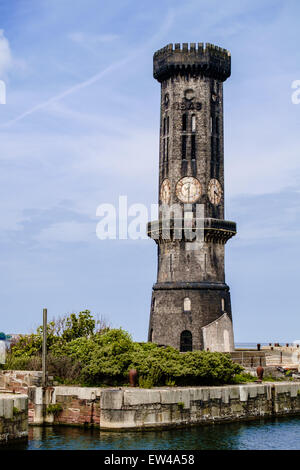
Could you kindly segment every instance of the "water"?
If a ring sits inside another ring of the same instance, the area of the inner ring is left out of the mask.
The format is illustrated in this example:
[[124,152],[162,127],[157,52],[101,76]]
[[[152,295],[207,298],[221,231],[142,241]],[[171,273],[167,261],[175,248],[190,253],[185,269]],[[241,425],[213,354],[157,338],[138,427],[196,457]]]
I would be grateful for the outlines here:
[[[252,342],[246,343],[237,343],[239,342],[235,343],[235,348],[250,349],[258,350],[257,349],[257,343],[250,343]],[[267,346],[270,344],[268,343],[260,343],[262,347],[263,346]]]
[[49,427],[45,428],[31,427],[29,431],[29,440],[27,444],[10,445],[8,449],[23,450],[117,450],[211,450],[277,450],[300,450],[300,417],[298,418],[283,418],[271,420],[254,421],[246,423],[236,423],[202,426],[177,430],[148,432],[125,432],[121,433],[109,432],[101,432],[97,430],[85,430],[81,428],[63,427]]

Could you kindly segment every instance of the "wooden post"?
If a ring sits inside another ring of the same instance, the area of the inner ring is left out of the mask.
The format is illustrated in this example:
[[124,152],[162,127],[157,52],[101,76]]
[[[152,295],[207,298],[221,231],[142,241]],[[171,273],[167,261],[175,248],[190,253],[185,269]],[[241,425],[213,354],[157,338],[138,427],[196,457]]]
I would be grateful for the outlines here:
[[42,355],[42,387],[46,387],[47,385],[47,363],[46,359],[47,353],[47,310],[45,307],[43,310],[43,334]]

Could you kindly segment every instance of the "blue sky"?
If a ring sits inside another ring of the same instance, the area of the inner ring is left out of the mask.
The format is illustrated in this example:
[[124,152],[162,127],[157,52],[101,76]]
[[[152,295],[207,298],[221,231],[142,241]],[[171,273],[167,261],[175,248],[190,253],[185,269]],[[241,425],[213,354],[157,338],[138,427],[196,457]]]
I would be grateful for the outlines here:
[[299,294],[300,182],[299,133],[300,105],[291,104],[292,82],[300,79],[299,19],[300,5],[298,0],[155,1],[49,0],[0,0],[0,77],[7,85],[7,104],[0,106],[0,191],[0,270],[1,282],[0,330],[8,332],[29,332],[40,323],[43,307],[47,307],[50,317],[87,308],[107,318],[113,326],[127,328],[137,340],[145,340],[148,326],[151,289],[156,277],[156,245],[150,240],[99,240],[96,236],[96,209],[100,203],[117,203],[119,195],[127,195],[129,204],[137,202],[149,205],[157,201],[159,100],[159,85],[152,77],[152,52],[171,42],[210,42],[230,50],[232,54],[232,77],[225,83],[225,120],[226,218],[237,221],[239,234],[226,245],[226,280],[231,288],[236,341],[291,341],[300,338]]

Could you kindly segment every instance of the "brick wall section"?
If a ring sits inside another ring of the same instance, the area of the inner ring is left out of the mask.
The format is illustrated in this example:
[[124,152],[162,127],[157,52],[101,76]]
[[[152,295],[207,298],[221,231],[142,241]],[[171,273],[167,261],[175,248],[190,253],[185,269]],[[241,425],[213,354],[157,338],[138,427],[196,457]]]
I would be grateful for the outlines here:
[[[0,389],[18,392],[27,394],[28,387],[32,386],[36,386],[40,387],[42,380],[42,371],[26,371],[8,370],[4,370],[0,372]],[[53,381],[53,377],[49,375],[48,380],[49,385],[52,385]]]
[[95,400],[79,399],[75,396],[57,396],[56,401],[62,405],[63,411],[56,417],[55,417],[53,422],[56,424],[66,424],[75,425],[90,426],[94,426],[98,427],[100,424],[100,402],[99,398]]
[[[70,386],[58,386],[56,387],[48,387],[46,391],[39,387],[29,387],[29,423],[34,424],[58,424],[82,426],[99,427],[100,423],[100,400],[101,388],[93,388]],[[60,404],[63,410],[56,414],[46,414],[47,404]],[[44,399],[45,406],[43,404],[43,393],[45,394]]]
[[50,387],[47,388],[46,392],[45,402],[54,404],[58,403],[62,405],[63,409],[57,416],[49,415],[43,417],[45,405],[43,408],[41,380],[42,378],[42,372],[38,371],[0,371],[0,389],[8,391],[14,391],[17,393],[23,393],[29,396],[28,405],[28,420],[30,424],[41,424],[44,422],[58,424],[92,426],[99,426],[100,422],[100,388],[70,387],[51,387],[53,380],[51,376],[49,379]]

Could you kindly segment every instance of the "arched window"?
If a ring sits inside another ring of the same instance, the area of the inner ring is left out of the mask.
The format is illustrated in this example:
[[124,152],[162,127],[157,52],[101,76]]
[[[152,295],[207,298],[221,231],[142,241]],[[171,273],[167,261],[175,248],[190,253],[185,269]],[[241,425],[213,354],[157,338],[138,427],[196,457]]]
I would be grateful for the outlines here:
[[187,352],[192,351],[192,334],[190,331],[186,330],[182,332],[180,338],[180,351],[183,352]]
[[184,297],[184,311],[187,312],[191,311],[191,302],[190,298],[186,297],[185,299]]

